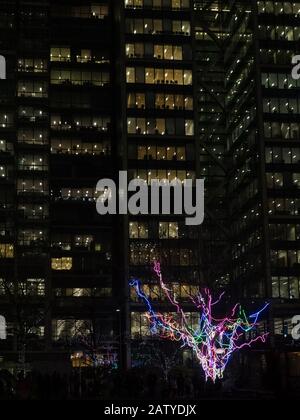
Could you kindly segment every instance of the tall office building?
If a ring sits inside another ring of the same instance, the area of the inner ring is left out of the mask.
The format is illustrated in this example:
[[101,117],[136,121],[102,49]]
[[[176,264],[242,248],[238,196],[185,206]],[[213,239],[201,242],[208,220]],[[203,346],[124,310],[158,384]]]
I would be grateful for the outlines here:
[[[196,95],[194,48],[194,24],[193,9],[188,1],[125,1],[124,13],[125,33],[123,49],[126,53],[126,124],[127,166],[131,178],[146,179],[149,185],[152,179],[173,180],[195,179],[197,174],[196,115]],[[188,321],[192,327],[197,325],[199,315],[191,306],[189,296],[197,293],[200,284],[199,259],[199,229],[191,226],[186,226],[184,218],[180,216],[151,216],[129,217],[129,251],[128,268],[129,276],[135,276],[143,281],[145,291],[156,303],[162,311],[174,311],[159,286],[152,267],[154,260],[160,261],[165,278],[179,300],[186,308]],[[134,289],[131,295],[131,336],[134,345],[140,340],[150,336],[144,305],[139,304]]]
[[[127,367],[140,342],[150,335],[143,307],[127,286],[131,276],[143,280],[144,289],[162,311],[172,311],[162,294],[151,267],[154,259],[161,260],[164,275],[186,312],[191,326],[197,325],[199,315],[189,303],[189,294],[196,294],[204,284],[215,290],[226,288],[229,298],[241,299],[249,309],[271,301],[269,314],[259,327],[270,331],[269,345],[252,354],[263,370],[275,359],[284,371],[299,369],[297,343],[291,339],[291,318],[300,311],[299,188],[299,82],[291,78],[291,58],[298,52],[300,2],[176,0],[81,1],[77,0],[1,1],[0,28],[0,55],[6,59],[6,79],[0,81],[0,310],[7,318],[9,337],[0,348],[5,359],[60,361],[67,363],[87,347],[104,357],[108,347]],[[99,216],[96,211],[96,182],[102,178],[117,178],[120,170],[128,171],[128,179],[161,180],[206,178],[206,218],[202,227],[188,227],[181,216]]]
[[1,53],[7,61],[7,79],[1,82],[1,297],[8,324],[9,337],[5,346],[22,360],[27,352],[27,360],[58,360],[68,355],[73,348],[100,347],[107,343],[114,347],[117,337],[114,332],[118,323],[113,295],[113,229],[111,219],[98,216],[95,209],[97,179],[113,176],[112,147],[114,132],[113,98],[114,94],[112,57],[113,53],[112,43],[113,21],[109,2],[88,4],[84,2],[10,1],[1,3]]
[[[299,202],[299,81],[291,79],[292,57],[299,52],[299,24],[300,2],[253,1],[229,2],[197,2],[198,49],[201,53],[198,66],[200,72],[199,103],[199,119],[206,122],[199,127],[199,136],[204,154],[202,158],[204,170],[209,159],[209,172],[207,178],[208,211],[214,216],[213,226],[217,226],[221,216],[227,223],[221,223],[220,229],[225,240],[221,260],[224,264],[223,275],[214,277],[213,282],[229,283],[232,296],[243,300],[248,308],[251,303],[258,305],[267,300],[271,303],[268,312],[268,317],[260,325],[261,330],[269,329],[270,334],[266,353],[252,353],[262,373],[267,365],[273,374],[289,379],[290,384],[299,374],[299,343],[291,338],[292,319],[299,311],[299,226],[298,222]],[[220,206],[213,202],[218,199]],[[216,185],[212,182],[218,178]]]

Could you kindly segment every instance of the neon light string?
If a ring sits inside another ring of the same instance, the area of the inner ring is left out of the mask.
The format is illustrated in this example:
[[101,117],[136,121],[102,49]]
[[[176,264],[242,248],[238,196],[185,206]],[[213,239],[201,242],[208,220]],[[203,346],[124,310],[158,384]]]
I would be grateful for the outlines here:
[[248,317],[240,304],[236,304],[232,310],[230,317],[219,319],[213,317],[212,308],[222,301],[224,294],[223,292],[216,301],[213,301],[210,291],[206,289],[196,297],[190,296],[189,297],[199,313],[199,322],[196,330],[189,325],[186,315],[172,290],[168,288],[163,279],[159,262],[155,262],[154,267],[154,271],[158,277],[161,288],[168,300],[176,309],[176,320],[171,314],[164,314],[155,311],[150,300],[143,290],[139,280],[132,280],[129,285],[134,288],[138,296],[145,304],[147,308],[147,317],[149,321],[151,333],[165,339],[180,343],[182,347],[187,347],[192,349],[205,373],[206,380],[211,379],[215,382],[218,378],[222,378],[229,361],[233,353],[246,347],[250,347],[258,341],[265,342],[269,333],[261,334],[254,338],[241,342],[245,334],[254,330],[261,314],[265,311],[269,304],[267,304],[261,309]]

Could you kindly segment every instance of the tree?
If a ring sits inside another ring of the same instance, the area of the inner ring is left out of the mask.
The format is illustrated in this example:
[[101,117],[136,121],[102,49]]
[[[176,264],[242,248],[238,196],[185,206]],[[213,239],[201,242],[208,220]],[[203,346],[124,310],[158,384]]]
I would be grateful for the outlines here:
[[214,302],[209,289],[205,289],[196,296],[190,296],[191,301],[199,315],[199,323],[196,328],[191,326],[184,311],[176,297],[164,282],[161,270],[160,263],[154,262],[154,269],[161,288],[168,300],[175,309],[176,317],[168,313],[162,313],[156,312],[149,299],[143,291],[140,280],[131,280],[130,285],[135,288],[137,294],[142,301],[146,304],[151,333],[164,339],[180,343],[182,347],[187,347],[192,349],[205,373],[206,379],[210,378],[215,382],[218,378],[222,378],[228,363],[233,353],[245,347],[250,347],[253,343],[258,341],[265,342],[269,333],[259,333],[253,338],[249,335],[255,331],[258,324],[259,315],[267,308],[267,303],[262,309],[248,317],[240,304],[236,304],[233,308],[230,315],[220,319],[213,317],[213,308],[220,302],[224,293]]

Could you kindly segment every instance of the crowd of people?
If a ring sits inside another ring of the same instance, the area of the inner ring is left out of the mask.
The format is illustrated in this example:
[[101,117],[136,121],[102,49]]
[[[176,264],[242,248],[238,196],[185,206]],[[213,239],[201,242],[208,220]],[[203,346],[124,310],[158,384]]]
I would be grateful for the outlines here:
[[51,373],[41,373],[36,371],[12,373],[7,370],[0,371],[0,400],[73,400],[77,399],[92,400],[130,399],[137,400],[184,399],[200,398],[211,393],[221,393],[221,383],[209,387],[197,373],[186,375],[181,372],[171,374],[167,380],[158,372],[135,370],[124,373],[119,371],[107,372],[96,370],[73,369],[69,374]]

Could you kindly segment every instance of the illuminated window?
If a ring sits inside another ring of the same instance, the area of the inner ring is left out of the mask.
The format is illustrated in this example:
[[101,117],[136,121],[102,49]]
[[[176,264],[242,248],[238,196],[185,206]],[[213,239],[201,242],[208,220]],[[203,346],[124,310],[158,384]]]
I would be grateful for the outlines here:
[[129,93],[127,97],[127,107],[130,108],[140,108],[144,109],[145,107],[145,94],[143,93],[135,93],[131,92],[133,93]]
[[109,13],[109,9],[108,5],[102,5],[92,4],[91,7],[91,11],[92,17],[100,19],[104,19]]
[[131,67],[127,68],[126,73],[126,79],[127,83],[135,83],[135,68],[129,68]]
[[66,62],[71,61],[71,52],[70,48],[66,47],[53,47],[51,48],[50,57],[50,61],[55,61]]
[[10,244],[0,244],[0,258],[14,258],[14,245]]
[[81,51],[81,55],[79,56],[77,56],[77,62],[83,63],[87,63],[91,61],[92,59],[91,50],[83,49]]
[[[132,312],[131,317],[131,332],[132,338],[137,338],[146,337],[152,334],[149,327],[149,320],[145,313]],[[187,312],[185,314],[185,318],[188,326],[196,330],[199,326],[199,313]],[[174,320],[178,320],[178,315],[175,313],[164,313],[164,315],[171,315]],[[147,295],[147,290],[146,293]]]
[[13,293],[14,289],[14,285],[13,283],[6,280],[7,279],[0,278],[0,296],[3,296],[7,294]]
[[53,320],[52,323],[53,339],[56,340],[70,338],[78,336],[88,337],[92,330],[91,321],[85,320],[63,319],[65,320]]
[[147,223],[135,222],[131,222],[129,225],[129,230],[130,238],[133,239],[148,239],[149,236],[148,225]]
[[178,223],[172,222],[161,222],[159,225],[159,238],[162,239],[178,239]]
[[68,257],[64,257],[60,258],[52,258],[51,264],[52,270],[57,271],[69,271],[72,269],[73,263],[73,259]]
[[46,72],[47,70],[47,61],[43,59],[37,59],[39,58],[32,59],[28,59],[20,58],[18,61],[18,70],[24,72]]
[[29,296],[44,296],[45,294],[45,280],[43,279],[28,279],[24,282],[22,282],[18,285],[19,289],[19,293],[20,295]]
[[85,235],[77,235],[79,236],[75,236],[74,241],[75,247],[79,248],[91,249],[91,244],[93,243],[94,239],[94,237],[93,236]]

